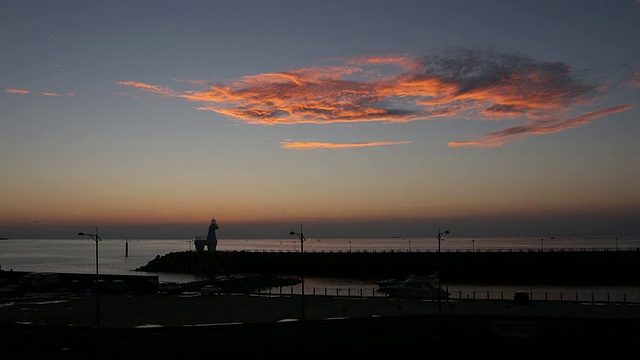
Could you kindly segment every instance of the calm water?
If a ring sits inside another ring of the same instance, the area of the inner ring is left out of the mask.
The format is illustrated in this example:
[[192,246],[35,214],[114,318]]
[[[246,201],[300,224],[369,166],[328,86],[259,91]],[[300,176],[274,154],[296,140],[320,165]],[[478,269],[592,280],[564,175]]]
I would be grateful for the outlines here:
[[[90,238],[70,239],[12,239],[0,241],[0,265],[3,270],[81,273],[95,273],[96,268],[95,257],[96,243]],[[589,237],[527,238],[446,238],[440,242],[441,251],[550,251],[635,250],[640,248],[640,237],[618,237],[595,236]],[[144,265],[157,256],[173,252],[195,251],[192,239],[162,240],[139,240],[105,239],[99,242],[99,272],[105,274],[141,274],[158,275],[160,281],[172,281],[183,282],[203,279],[197,275],[135,272],[134,269]],[[509,298],[514,291],[521,290],[535,292],[534,297],[557,296],[561,291],[565,299],[578,295],[579,299],[589,300],[589,293],[595,293],[596,300],[609,298],[617,302],[625,293],[626,300],[640,299],[640,287],[531,287],[466,285],[462,284],[443,284],[455,297],[498,298],[502,296]],[[304,244],[305,251],[339,252],[410,251],[416,252],[437,251],[438,243],[436,239],[402,238],[376,239],[325,239],[307,238]],[[300,241],[296,238],[279,239],[218,239],[218,250],[241,251],[300,251]],[[376,291],[373,282],[345,279],[306,278],[305,291],[322,293],[327,288],[337,291]],[[300,292],[299,286],[289,291]]]

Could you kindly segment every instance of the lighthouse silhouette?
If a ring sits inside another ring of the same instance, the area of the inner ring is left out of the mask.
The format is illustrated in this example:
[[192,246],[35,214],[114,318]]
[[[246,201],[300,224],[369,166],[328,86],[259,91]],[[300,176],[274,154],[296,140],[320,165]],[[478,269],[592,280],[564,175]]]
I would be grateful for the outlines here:
[[209,252],[216,252],[217,241],[216,232],[219,228],[215,219],[216,218],[212,218],[211,222],[208,229],[208,233],[206,239],[201,239],[199,236],[194,242],[196,251],[201,252],[205,251],[205,245]]

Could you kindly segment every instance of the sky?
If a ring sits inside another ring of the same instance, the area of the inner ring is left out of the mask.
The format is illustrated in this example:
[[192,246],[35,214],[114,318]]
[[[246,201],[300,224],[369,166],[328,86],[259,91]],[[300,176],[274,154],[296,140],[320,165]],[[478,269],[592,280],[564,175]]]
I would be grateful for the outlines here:
[[285,238],[293,228],[313,237],[432,237],[445,227],[454,236],[546,236],[580,234],[626,235],[640,233],[640,108],[640,0],[445,1],[351,1],[242,1],[43,1],[7,0],[0,2],[0,170],[0,236],[8,238],[70,238],[98,227],[103,238],[191,238],[206,233],[211,218],[218,220],[218,238]]

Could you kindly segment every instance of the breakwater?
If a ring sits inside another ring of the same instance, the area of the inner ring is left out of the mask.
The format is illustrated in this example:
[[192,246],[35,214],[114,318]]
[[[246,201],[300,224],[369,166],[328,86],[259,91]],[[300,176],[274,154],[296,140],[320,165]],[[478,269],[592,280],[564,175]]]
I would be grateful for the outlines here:
[[250,273],[297,276],[301,275],[360,279],[403,278],[411,274],[430,274],[438,271],[443,282],[451,282],[475,284],[529,284],[564,285],[640,285],[640,251],[601,251],[541,252],[450,252],[434,253],[412,252],[311,252],[307,253],[281,252],[219,251],[215,253],[186,251],[169,253],[158,257],[136,270],[151,272],[172,272],[215,275],[224,275]]

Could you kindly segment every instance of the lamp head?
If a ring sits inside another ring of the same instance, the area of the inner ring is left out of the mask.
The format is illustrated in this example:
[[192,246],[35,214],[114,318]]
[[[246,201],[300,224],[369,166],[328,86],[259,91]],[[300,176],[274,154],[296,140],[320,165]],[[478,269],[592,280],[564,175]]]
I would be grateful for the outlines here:
[[289,235],[294,235],[297,234],[293,231],[291,231]]
[[443,233],[445,234],[449,234],[450,233],[449,230],[447,230]]
[[82,232],[80,232],[76,235],[79,236],[83,236],[86,234]]

